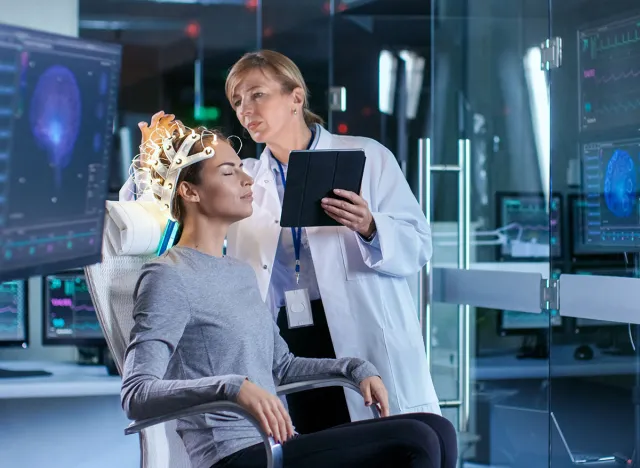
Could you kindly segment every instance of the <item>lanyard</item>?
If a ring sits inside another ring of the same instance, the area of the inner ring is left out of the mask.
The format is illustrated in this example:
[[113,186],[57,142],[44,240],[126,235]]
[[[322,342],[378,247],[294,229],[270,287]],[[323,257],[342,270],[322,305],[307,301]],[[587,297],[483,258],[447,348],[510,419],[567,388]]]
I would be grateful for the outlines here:
[[[291,227],[292,234],[294,247],[295,257],[296,262],[295,265],[296,282],[299,283],[300,271],[300,259],[301,237],[301,232],[302,228],[300,227],[297,228]],[[286,189],[286,180],[283,167],[279,160],[274,157],[278,165],[282,183],[284,189]]]

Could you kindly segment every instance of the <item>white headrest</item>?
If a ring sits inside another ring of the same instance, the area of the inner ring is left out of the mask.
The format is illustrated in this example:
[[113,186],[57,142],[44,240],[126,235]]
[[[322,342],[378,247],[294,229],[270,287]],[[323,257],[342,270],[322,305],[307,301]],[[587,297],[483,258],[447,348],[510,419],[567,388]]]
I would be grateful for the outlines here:
[[106,239],[109,245],[104,248],[117,256],[129,256],[146,255],[154,253],[157,249],[168,219],[168,213],[161,211],[157,203],[150,201],[107,201],[107,212],[105,228]]

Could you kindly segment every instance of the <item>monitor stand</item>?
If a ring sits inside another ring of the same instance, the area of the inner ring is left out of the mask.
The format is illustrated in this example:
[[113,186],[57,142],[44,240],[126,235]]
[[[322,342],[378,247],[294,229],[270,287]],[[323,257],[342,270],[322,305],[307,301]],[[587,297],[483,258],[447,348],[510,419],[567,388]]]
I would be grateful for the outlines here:
[[549,359],[549,349],[548,330],[541,330],[532,335],[525,336],[521,347],[517,356],[518,359]]
[[98,346],[96,347],[78,347],[78,351],[79,357],[77,361],[78,365],[99,366],[105,366],[107,369],[108,375],[115,376],[119,375],[116,365],[107,346]]
[[53,374],[47,371],[34,369],[30,370],[22,370],[4,369],[0,368],[0,379],[7,378],[37,377],[50,376]]

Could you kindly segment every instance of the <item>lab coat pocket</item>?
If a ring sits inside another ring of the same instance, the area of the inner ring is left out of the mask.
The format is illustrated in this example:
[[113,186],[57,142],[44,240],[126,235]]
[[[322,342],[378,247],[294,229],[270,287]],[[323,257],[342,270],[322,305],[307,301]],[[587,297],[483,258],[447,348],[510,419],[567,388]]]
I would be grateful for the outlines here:
[[405,412],[412,408],[426,405],[429,401],[429,391],[432,386],[428,375],[424,344],[409,331],[397,328],[385,328],[383,332],[385,345],[390,367],[394,388],[401,411]]
[[339,228],[338,233],[342,257],[347,281],[361,280],[373,277],[378,274],[364,263],[356,238],[356,234],[346,228]]

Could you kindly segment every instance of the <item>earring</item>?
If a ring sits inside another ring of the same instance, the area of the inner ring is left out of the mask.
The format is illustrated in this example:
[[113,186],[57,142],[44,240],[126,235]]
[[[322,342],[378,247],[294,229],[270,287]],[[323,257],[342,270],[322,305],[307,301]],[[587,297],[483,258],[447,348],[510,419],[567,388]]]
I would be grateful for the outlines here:
[[293,111],[294,115],[297,115],[297,109],[294,109]]

